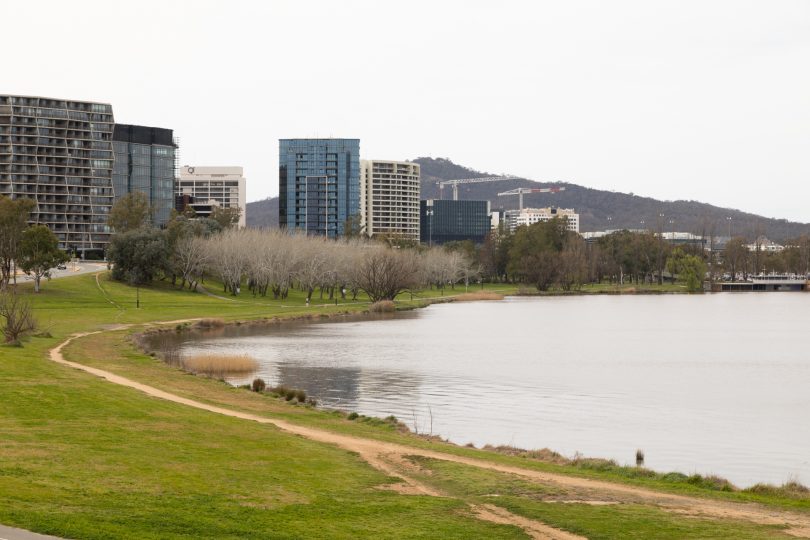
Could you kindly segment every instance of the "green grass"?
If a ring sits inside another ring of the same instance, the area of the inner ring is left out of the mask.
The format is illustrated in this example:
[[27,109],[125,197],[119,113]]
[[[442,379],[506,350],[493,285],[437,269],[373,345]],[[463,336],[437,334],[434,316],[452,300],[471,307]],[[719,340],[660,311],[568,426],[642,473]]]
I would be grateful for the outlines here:
[[[158,400],[47,361],[47,351],[73,332],[96,330],[112,324],[205,317],[233,320],[359,312],[367,308],[367,301],[333,303],[315,296],[312,307],[306,307],[303,294],[295,290],[283,302],[244,294],[231,301],[178,290],[163,282],[141,290],[87,274],[51,281],[34,298],[36,315],[53,337],[28,338],[22,348],[0,347],[0,523],[73,538],[202,538],[206,537],[331,538],[524,538],[517,528],[486,523],[470,517],[466,502],[477,502],[493,480],[461,474],[455,488],[437,472],[438,483],[455,496],[447,498],[406,496],[374,488],[393,481],[346,451],[283,433],[271,427],[224,417]],[[693,495],[757,502],[806,511],[810,502],[766,493],[720,493],[689,484],[668,484],[657,478],[637,478],[622,470],[586,470],[453,446],[398,431],[392,423],[362,418],[351,422],[342,414],[309,408],[186,374],[136,350],[127,337],[142,327],[85,337],[64,349],[68,359],[97,366],[194,399],[325,429],[547,471],[611,480]],[[569,505],[551,505],[517,495],[513,501],[497,500],[514,511],[574,530],[586,526],[609,539],[627,517],[613,508],[599,518],[591,506],[577,514]],[[682,531],[695,521],[641,506],[634,511],[639,521],[670,523],[673,531]],[[440,292],[433,290],[406,297],[399,307],[418,307]],[[709,522],[702,531],[743,531],[737,523]],[[486,285],[487,291],[514,292],[510,286]],[[207,283],[211,293],[222,294],[216,283]],[[136,294],[140,295],[141,309],[135,309]]]

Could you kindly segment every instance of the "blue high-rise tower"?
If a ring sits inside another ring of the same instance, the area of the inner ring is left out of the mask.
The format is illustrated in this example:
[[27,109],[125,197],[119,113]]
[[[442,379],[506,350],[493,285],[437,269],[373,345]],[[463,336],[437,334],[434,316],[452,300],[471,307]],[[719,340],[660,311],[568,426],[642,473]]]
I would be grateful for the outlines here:
[[279,226],[292,232],[300,231],[310,235],[334,237],[343,235],[346,222],[351,217],[360,220],[360,182],[359,139],[279,139]]

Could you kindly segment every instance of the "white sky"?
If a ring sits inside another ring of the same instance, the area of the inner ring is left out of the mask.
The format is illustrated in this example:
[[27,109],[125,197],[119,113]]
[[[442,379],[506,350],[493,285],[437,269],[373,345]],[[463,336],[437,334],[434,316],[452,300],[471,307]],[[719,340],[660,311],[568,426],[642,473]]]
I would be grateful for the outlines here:
[[409,159],[421,156],[447,157],[460,164],[495,173],[508,172],[539,180],[563,180],[588,186],[668,199],[692,199],[810,223],[810,1],[535,2],[531,1],[218,1],[6,1],[0,7],[3,49],[0,55],[0,92],[112,102],[117,122],[172,128],[181,140],[181,164],[245,166],[249,201],[278,194],[278,138],[316,136],[360,138],[363,158]]

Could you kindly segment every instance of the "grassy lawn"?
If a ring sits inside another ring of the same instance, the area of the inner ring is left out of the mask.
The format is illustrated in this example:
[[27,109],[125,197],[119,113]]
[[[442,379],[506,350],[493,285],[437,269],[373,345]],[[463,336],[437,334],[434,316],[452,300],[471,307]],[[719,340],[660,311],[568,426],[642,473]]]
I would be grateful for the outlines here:
[[[779,531],[727,521],[694,520],[640,505],[601,507],[543,502],[544,491],[537,486],[498,487],[518,480],[457,465],[431,461],[431,481],[452,497],[405,496],[376,488],[393,481],[348,452],[281,432],[271,427],[221,416],[158,400],[47,361],[47,351],[73,332],[97,330],[108,325],[203,317],[237,320],[364,311],[368,303],[315,298],[308,308],[300,291],[281,301],[242,294],[231,301],[178,290],[164,283],[139,290],[89,274],[48,282],[34,299],[37,317],[51,337],[31,337],[22,348],[0,347],[0,523],[72,538],[258,538],[525,538],[519,528],[489,523],[472,518],[467,503],[497,503],[519,514],[595,538],[617,538],[627,522],[641,539],[659,523],[673,533],[657,537],[752,538],[774,537]],[[750,500],[807,511],[808,501],[739,493],[724,493],[611,471],[582,470],[427,441],[372,420],[349,421],[341,414],[292,405],[212,380],[190,376],[136,350],[127,338],[141,327],[90,336],[74,342],[64,350],[67,359],[96,366],[187,397],[325,429],[549,471],[632,483],[671,491],[734,500]],[[403,298],[403,306],[416,306],[441,293],[434,290]],[[488,284],[486,290],[509,293],[515,288]],[[210,293],[225,296],[217,283],[206,283]],[[496,501],[484,496],[496,488],[504,492]],[[141,309],[135,309],[136,295],[140,297]]]

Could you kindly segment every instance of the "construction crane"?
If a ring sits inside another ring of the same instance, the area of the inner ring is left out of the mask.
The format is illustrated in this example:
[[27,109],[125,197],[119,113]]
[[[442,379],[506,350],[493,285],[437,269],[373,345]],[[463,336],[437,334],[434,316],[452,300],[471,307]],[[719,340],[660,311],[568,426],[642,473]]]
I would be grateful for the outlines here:
[[453,192],[453,200],[458,201],[458,184],[464,184],[483,183],[500,181],[517,180],[521,180],[521,177],[512,176],[506,175],[508,176],[501,176],[485,177],[462,179],[447,180],[436,182],[440,190],[440,198],[443,198],[443,190],[445,185],[449,185],[452,186]]
[[522,210],[523,208],[523,194],[528,193],[557,193],[561,191],[565,191],[565,187],[552,187],[548,188],[519,188],[504,192],[498,193],[498,197],[502,196],[519,195],[519,209]]

